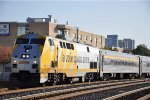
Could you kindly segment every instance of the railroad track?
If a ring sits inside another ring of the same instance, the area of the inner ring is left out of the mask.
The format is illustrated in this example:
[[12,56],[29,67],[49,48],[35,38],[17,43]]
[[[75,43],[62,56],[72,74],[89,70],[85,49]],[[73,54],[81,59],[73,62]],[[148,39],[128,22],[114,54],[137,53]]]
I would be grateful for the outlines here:
[[74,87],[84,86],[88,86],[92,84],[105,84],[110,82],[112,83],[122,81],[128,81],[126,80],[111,80],[109,81],[102,81],[92,82],[88,83],[90,82],[80,83],[71,84],[57,85],[53,86],[39,87],[30,88],[22,89],[18,89],[5,91],[1,91],[0,94],[0,99],[6,99],[18,96],[22,96],[32,94],[38,93],[51,91],[60,89],[64,89]]
[[149,86],[142,88],[130,91],[116,95],[111,97],[105,98],[105,100],[132,100],[130,99],[134,100],[138,100],[136,99],[141,100],[146,100],[150,99],[150,86]]
[[15,93],[6,93],[4,94],[0,93],[0,99],[9,99],[14,100],[19,99],[17,100],[34,99],[46,99],[44,98],[51,99],[66,99],[76,97],[82,95],[94,93],[100,91],[105,91],[110,89],[114,89],[124,87],[131,86],[139,84],[150,84],[150,80],[143,80],[139,79],[141,80],[132,80],[116,81],[102,82],[98,82],[84,83],[72,85],[65,85],[50,87],[45,87],[33,90],[32,91],[28,89],[29,90],[23,90],[27,92],[24,92],[20,90]]
[[8,91],[8,88],[0,88],[0,92]]

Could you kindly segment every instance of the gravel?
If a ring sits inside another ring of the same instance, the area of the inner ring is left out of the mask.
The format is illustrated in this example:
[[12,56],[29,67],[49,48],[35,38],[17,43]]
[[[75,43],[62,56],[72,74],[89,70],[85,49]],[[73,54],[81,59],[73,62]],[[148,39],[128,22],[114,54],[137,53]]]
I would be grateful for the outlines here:
[[[0,96],[0,100],[5,99],[13,98],[18,97],[30,95],[35,94],[41,93],[54,91],[59,90],[73,88],[85,86],[96,85],[101,84],[105,84],[110,82],[99,82],[97,83],[92,83],[94,84],[90,83],[78,85],[73,84],[73,85],[61,87],[53,87],[55,88],[52,87],[44,89],[37,90],[25,92],[20,93],[10,94],[6,95],[8,94]],[[116,81],[112,82],[113,83]]]
[[74,97],[73,98],[69,98],[69,100],[99,100],[104,99],[108,97],[109,97],[122,93],[130,91],[141,88],[148,86],[150,86],[150,83],[144,83],[146,84],[142,84],[131,86],[125,87],[117,89],[110,90],[108,91],[98,92],[90,94],[83,95]]

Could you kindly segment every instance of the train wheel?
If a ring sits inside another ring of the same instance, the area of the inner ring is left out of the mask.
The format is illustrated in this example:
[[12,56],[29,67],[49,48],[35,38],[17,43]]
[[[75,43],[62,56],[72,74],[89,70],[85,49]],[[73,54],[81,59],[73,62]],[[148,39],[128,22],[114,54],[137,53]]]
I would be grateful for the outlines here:
[[103,81],[107,81],[111,79],[110,78],[108,75],[104,75],[102,79]]
[[69,79],[70,84],[74,83],[73,82],[72,78]]

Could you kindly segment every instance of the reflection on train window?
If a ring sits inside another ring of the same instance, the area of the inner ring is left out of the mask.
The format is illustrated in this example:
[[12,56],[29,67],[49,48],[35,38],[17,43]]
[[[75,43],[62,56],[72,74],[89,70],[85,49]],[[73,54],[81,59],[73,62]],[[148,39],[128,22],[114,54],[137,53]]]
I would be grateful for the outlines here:
[[66,48],[65,42],[63,42],[63,47]]
[[130,66],[130,62],[127,62],[127,66]]
[[134,63],[134,66],[137,66],[137,63]]
[[125,65],[125,63],[126,62],[122,61],[123,65]]
[[121,65],[121,61],[118,61],[118,65]]
[[117,61],[115,61],[115,64],[117,64]]
[[131,66],[134,66],[133,62],[131,62]]
[[147,65],[148,68],[150,66],[148,62]]
[[44,45],[45,41],[45,39],[31,39],[30,44],[37,44]]
[[107,61],[105,59],[103,62],[104,65],[107,65]]
[[125,65],[127,65],[128,64],[126,60]]
[[51,39],[49,39],[50,46],[54,46],[54,41]]
[[18,38],[16,42],[16,44],[28,44],[29,43],[29,39],[22,38]]
[[113,60],[111,60],[111,63],[113,63]]

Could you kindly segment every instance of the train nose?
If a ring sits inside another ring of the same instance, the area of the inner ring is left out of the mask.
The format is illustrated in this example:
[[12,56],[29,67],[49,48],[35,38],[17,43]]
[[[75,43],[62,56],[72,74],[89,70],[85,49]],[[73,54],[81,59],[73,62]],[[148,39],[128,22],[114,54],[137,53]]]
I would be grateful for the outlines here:
[[28,71],[19,71],[19,77],[20,75],[19,80],[24,81],[29,81],[30,79],[30,72]]

